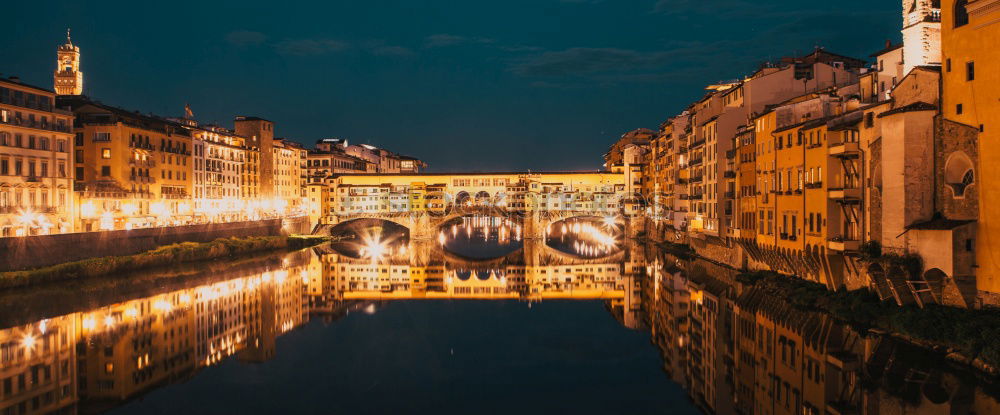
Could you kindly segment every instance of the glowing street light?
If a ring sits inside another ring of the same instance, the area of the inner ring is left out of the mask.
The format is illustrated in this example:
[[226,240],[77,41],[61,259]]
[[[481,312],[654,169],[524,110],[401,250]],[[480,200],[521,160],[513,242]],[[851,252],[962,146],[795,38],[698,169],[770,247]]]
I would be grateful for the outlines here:
[[34,335],[30,333],[26,333],[22,338],[21,343],[25,349],[30,350],[35,346],[37,340]]

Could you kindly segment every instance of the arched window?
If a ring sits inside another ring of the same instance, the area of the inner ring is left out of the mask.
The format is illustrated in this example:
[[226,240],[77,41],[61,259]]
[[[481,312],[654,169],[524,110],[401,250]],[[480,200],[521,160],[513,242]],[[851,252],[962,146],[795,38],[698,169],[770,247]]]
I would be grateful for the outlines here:
[[956,0],[954,8],[954,27],[958,27],[966,25],[969,21],[969,17],[966,8],[968,1],[966,0]]
[[974,183],[974,174],[973,165],[968,156],[961,152],[957,152],[950,155],[945,165],[944,179],[946,184],[953,190],[954,198],[963,197],[967,188]]

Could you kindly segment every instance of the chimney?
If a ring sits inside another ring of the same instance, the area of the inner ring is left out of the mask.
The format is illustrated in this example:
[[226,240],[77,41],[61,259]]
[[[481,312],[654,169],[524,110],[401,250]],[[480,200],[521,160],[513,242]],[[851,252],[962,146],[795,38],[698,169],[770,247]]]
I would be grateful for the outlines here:
[[885,48],[887,49],[892,46],[891,40],[887,39],[885,42]]

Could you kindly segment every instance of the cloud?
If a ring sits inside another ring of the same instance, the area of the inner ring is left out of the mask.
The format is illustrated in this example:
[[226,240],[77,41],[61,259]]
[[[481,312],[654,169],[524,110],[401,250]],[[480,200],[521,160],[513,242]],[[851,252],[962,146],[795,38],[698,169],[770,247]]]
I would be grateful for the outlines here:
[[308,56],[321,55],[341,51],[348,48],[351,45],[342,41],[330,39],[287,39],[274,44],[275,51],[281,54],[299,56]]
[[435,34],[426,37],[424,41],[424,47],[429,48],[447,47],[452,46],[468,44],[491,44],[495,42],[493,39],[481,37],[472,37],[448,34]]
[[238,30],[227,33],[225,37],[226,41],[237,46],[244,46],[259,45],[267,40],[267,36],[260,32],[244,30]]
[[391,56],[402,57],[413,56],[414,52],[407,48],[399,46],[379,46],[371,49],[371,53],[377,56]]
[[526,76],[557,77],[609,72],[626,71],[662,65],[667,62],[667,54],[663,52],[642,52],[628,49],[610,48],[595,48],[578,47],[557,51],[549,51],[534,55],[513,65],[510,69],[515,73]]
[[763,2],[744,0],[658,0],[653,7],[653,12],[672,15],[710,14],[719,17],[747,17],[768,14],[774,11],[774,5],[769,5]]

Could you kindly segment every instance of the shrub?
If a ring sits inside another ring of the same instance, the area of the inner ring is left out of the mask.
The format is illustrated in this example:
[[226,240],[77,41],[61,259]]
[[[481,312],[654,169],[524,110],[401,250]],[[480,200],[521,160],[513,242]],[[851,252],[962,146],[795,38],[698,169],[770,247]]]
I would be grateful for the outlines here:
[[0,288],[17,287],[56,281],[101,276],[115,273],[155,267],[160,267],[183,262],[191,262],[246,254],[268,250],[291,248],[295,249],[317,244],[327,239],[323,237],[303,236],[256,236],[243,238],[220,238],[206,243],[185,242],[161,246],[152,250],[132,255],[93,258],[32,270],[0,273]]

